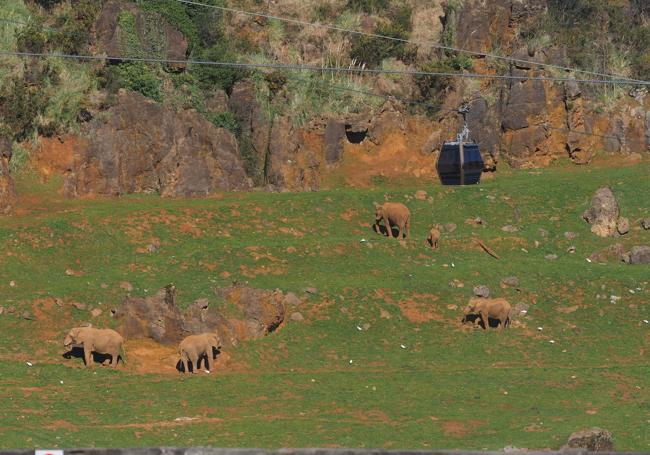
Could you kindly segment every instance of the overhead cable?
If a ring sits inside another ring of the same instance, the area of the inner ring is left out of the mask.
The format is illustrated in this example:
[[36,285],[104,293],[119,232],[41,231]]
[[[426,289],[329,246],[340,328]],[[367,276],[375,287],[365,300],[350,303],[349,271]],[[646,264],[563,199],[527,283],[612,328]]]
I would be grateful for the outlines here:
[[342,32],[354,35],[362,36],[393,41],[460,53],[481,57],[506,61],[513,63],[522,63],[572,72],[587,74],[594,76],[613,78],[630,82],[643,83],[648,84],[650,82],[636,79],[629,78],[623,75],[590,71],[558,65],[539,62],[531,60],[502,56],[490,53],[473,51],[465,49],[448,46],[433,42],[427,41],[417,41],[380,34],[351,29],[329,24],[316,23],[290,18],[256,12],[247,11],[223,6],[212,5],[191,0],[175,0],[181,3],[191,5],[210,8],[253,17],[260,17],[294,24],[309,27],[319,28]]
[[642,86],[650,86],[650,82],[638,82],[623,80],[577,79],[566,77],[549,77],[529,76],[497,75],[470,73],[415,71],[342,67],[325,67],[301,65],[266,63],[248,63],[202,60],[167,59],[161,58],[139,57],[106,56],[102,55],[84,55],[57,53],[22,52],[16,51],[0,50],[0,55],[45,58],[58,58],[94,61],[113,61],[194,65],[240,68],[260,68],[280,70],[340,73],[363,74],[384,74],[418,76],[453,77],[475,79],[557,82],[571,82],[588,84]]

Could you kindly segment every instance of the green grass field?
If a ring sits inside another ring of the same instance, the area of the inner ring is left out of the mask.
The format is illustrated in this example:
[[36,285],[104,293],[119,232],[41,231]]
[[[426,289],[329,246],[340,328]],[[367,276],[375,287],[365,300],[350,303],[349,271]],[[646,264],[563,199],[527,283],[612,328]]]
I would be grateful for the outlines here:
[[[26,175],[18,181],[24,209],[0,220],[0,290],[5,311],[0,317],[0,440],[1,448],[118,446],[339,447],[500,449],[508,445],[532,448],[559,448],[573,431],[594,425],[611,430],[619,450],[650,450],[650,369],[647,350],[650,332],[650,268],[616,263],[587,263],[586,256],[620,240],[627,246],[650,244],[650,231],[640,230],[638,219],[650,216],[650,167],[647,163],[621,169],[575,168],[512,172],[471,188],[415,187],[403,186],[368,190],[342,189],[300,194],[241,193],[197,200],[167,200],[152,196],[131,196],[118,199],[65,200],[56,195],[57,182],[43,184]],[[306,286],[319,289],[298,308],[306,320],[287,323],[281,330],[261,340],[242,344],[229,352],[239,368],[188,377],[133,373],[130,364],[115,371],[105,368],[79,369],[79,361],[62,359],[64,330],[91,317],[68,304],[74,300],[105,311],[93,324],[111,326],[108,308],[120,304],[125,294],[118,283],[128,281],[134,285],[133,295],[143,296],[174,282],[181,302],[213,296],[212,289],[235,280],[257,287],[293,291],[301,297]],[[516,319],[510,330],[485,332],[460,326],[461,312],[477,284],[488,284],[493,296],[529,306],[527,314]],[[597,187],[610,184],[634,228],[621,239],[602,239],[593,235],[581,217]],[[385,197],[408,204],[413,216],[412,238],[401,244],[371,232],[372,203]],[[430,251],[423,244],[431,223],[457,223],[457,230],[443,235],[440,250]],[[502,257],[498,261],[483,252],[471,241],[479,237]],[[518,276],[521,290],[498,286],[503,277]],[[427,191],[433,201],[408,199],[419,188]],[[42,304],[53,297],[66,302],[63,308]],[[142,250],[152,241],[161,244],[154,254]],[[484,220],[483,227],[464,223],[478,216]],[[506,234],[501,226],[516,225],[519,231]],[[20,317],[25,310],[37,316],[34,321]],[[579,234],[573,241],[565,239],[566,230]],[[611,294],[622,298],[611,304]]]

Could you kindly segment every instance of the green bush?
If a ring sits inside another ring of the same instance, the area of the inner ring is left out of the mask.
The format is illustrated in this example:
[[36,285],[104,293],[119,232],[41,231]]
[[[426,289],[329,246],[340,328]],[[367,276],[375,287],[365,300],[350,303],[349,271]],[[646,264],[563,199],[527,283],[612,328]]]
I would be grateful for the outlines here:
[[114,90],[120,87],[139,93],[158,102],[162,102],[161,81],[151,66],[141,62],[128,62],[122,63],[109,67],[104,83],[105,87],[109,87]]
[[78,0],[72,3],[70,11],[59,19],[55,32],[53,32],[50,38],[53,47],[64,53],[75,54],[79,54],[86,48],[90,41],[90,34],[92,27],[101,8],[101,4],[94,0]]
[[[190,7],[175,0],[137,0],[136,3],[143,11],[156,13],[163,17],[169,24],[181,32],[185,36],[188,41],[189,47],[189,51],[192,51],[199,41],[198,32],[196,25],[188,13]],[[202,9],[202,13],[205,13],[205,9]]]
[[16,30],[16,49],[22,52],[28,52],[41,53],[47,51],[48,37],[44,30],[42,20],[37,17],[32,17],[25,26]]
[[[206,65],[193,65],[189,68],[191,72],[203,86],[210,88],[221,88],[229,93],[236,82],[246,77],[247,73],[245,70],[233,67]],[[227,42],[221,41],[197,53],[196,58],[200,60],[222,62],[232,62],[237,61]]]
[[386,10],[390,5],[390,0],[348,0],[346,7],[348,9],[350,9],[356,12],[362,12],[369,13],[380,12]]
[[[424,101],[433,106],[430,110],[434,112],[438,110],[441,105],[444,98],[444,94],[451,90],[455,87],[455,82],[453,77],[448,76],[426,75],[416,75],[414,80]],[[454,72],[454,67],[452,67],[449,60],[430,62],[419,67],[419,71],[424,72],[438,72],[449,73]]]
[[26,139],[39,129],[38,117],[44,112],[48,102],[48,98],[45,92],[41,89],[41,82],[34,84],[28,84],[25,80],[15,77],[5,87],[3,93],[0,94],[0,122],[3,130],[10,132],[15,141],[21,141]]
[[[393,57],[402,60],[405,58],[407,48],[406,43],[367,36],[360,35],[356,35],[353,39],[350,57],[359,63],[363,63],[370,68],[377,68],[384,59]],[[403,39],[407,39],[407,33],[399,24],[389,23],[377,27],[375,33],[380,35]]]
[[206,114],[206,118],[212,122],[216,127],[220,128],[224,128],[228,130],[238,137],[241,135],[241,128],[239,123],[232,112],[228,111],[212,114]]

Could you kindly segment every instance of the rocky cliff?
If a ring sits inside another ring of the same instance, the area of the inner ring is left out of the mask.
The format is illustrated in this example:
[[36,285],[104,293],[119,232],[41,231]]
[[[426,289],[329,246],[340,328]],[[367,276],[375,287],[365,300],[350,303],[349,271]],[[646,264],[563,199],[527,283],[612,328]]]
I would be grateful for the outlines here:
[[[516,168],[542,167],[562,158],[583,166],[597,157],[647,158],[650,147],[650,100],[644,88],[535,80],[539,77],[597,78],[593,75],[563,71],[558,67],[577,66],[570,42],[562,38],[563,29],[548,25],[559,5],[545,0],[390,2],[385,10],[368,9],[365,2],[328,1],[315,11],[324,16],[315,18],[307,11],[297,12],[291,0],[268,3],[269,13],[309,21],[331,22],[333,15],[347,13],[352,28],[411,39],[421,45],[387,45],[381,40],[360,41],[358,36],[315,28],[293,26],[255,16],[211,17],[216,22],[209,23],[193,8],[160,9],[157,3],[110,0],[97,12],[87,51],[109,55],[149,55],[181,61],[190,58],[251,61],[255,51],[269,61],[310,65],[372,66],[409,71],[445,71],[508,75],[530,79],[518,80],[469,79],[387,75],[365,76],[355,74],[297,77],[294,73],[262,70],[246,72],[184,64],[139,66],[116,62],[101,65],[99,91],[86,93],[79,116],[80,132],[63,142],[71,145],[64,169],[67,195],[73,196],[157,192],[164,196],[201,196],[215,191],[246,190],[255,186],[280,191],[313,191],[337,181],[365,185],[377,177],[435,178],[436,151],[463,126],[455,110],[463,104],[470,107],[467,119],[472,138],[480,144],[487,170],[497,172],[503,161]],[[638,15],[629,19],[631,27],[650,31],[645,11],[627,1],[601,8],[604,15],[616,11]],[[45,140],[31,160],[39,166],[48,162],[51,141]],[[609,36],[610,52],[634,52]],[[515,59],[507,62],[484,54],[497,54]],[[453,47],[467,49],[471,55],[450,51]],[[447,50],[426,45],[441,42]],[[564,16],[578,13],[563,9]],[[256,9],[246,3],[242,8]]]

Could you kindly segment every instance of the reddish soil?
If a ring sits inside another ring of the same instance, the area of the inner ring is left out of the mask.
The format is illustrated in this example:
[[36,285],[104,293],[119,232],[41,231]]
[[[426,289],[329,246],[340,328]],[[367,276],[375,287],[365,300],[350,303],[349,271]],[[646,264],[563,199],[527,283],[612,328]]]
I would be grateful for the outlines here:
[[425,303],[419,300],[417,295],[413,295],[415,296],[412,298],[400,300],[398,303],[402,315],[408,319],[411,323],[420,324],[435,321],[440,321],[445,320],[443,316],[439,314],[435,305],[431,304],[439,298],[436,296],[430,295]]
[[324,180],[336,180],[336,177],[342,177],[347,184],[356,187],[371,187],[373,177],[383,177],[390,181],[419,179],[427,181],[434,181],[438,179],[435,167],[435,156],[420,154],[419,150],[430,132],[426,129],[415,125],[410,125],[408,135],[401,131],[394,131],[387,134],[382,144],[376,145],[367,140],[360,144],[345,144],[342,163]]
[[443,433],[447,436],[451,436],[459,438],[465,437],[468,434],[485,425],[486,422],[478,420],[471,420],[463,422],[463,421],[450,420],[448,421],[442,422]]
[[45,137],[40,137],[40,145],[35,148],[32,152],[32,165],[44,181],[48,180],[51,175],[62,175],[71,170],[73,165],[74,151],[76,149],[85,147],[86,142],[82,137],[71,135],[67,135],[49,138]]

